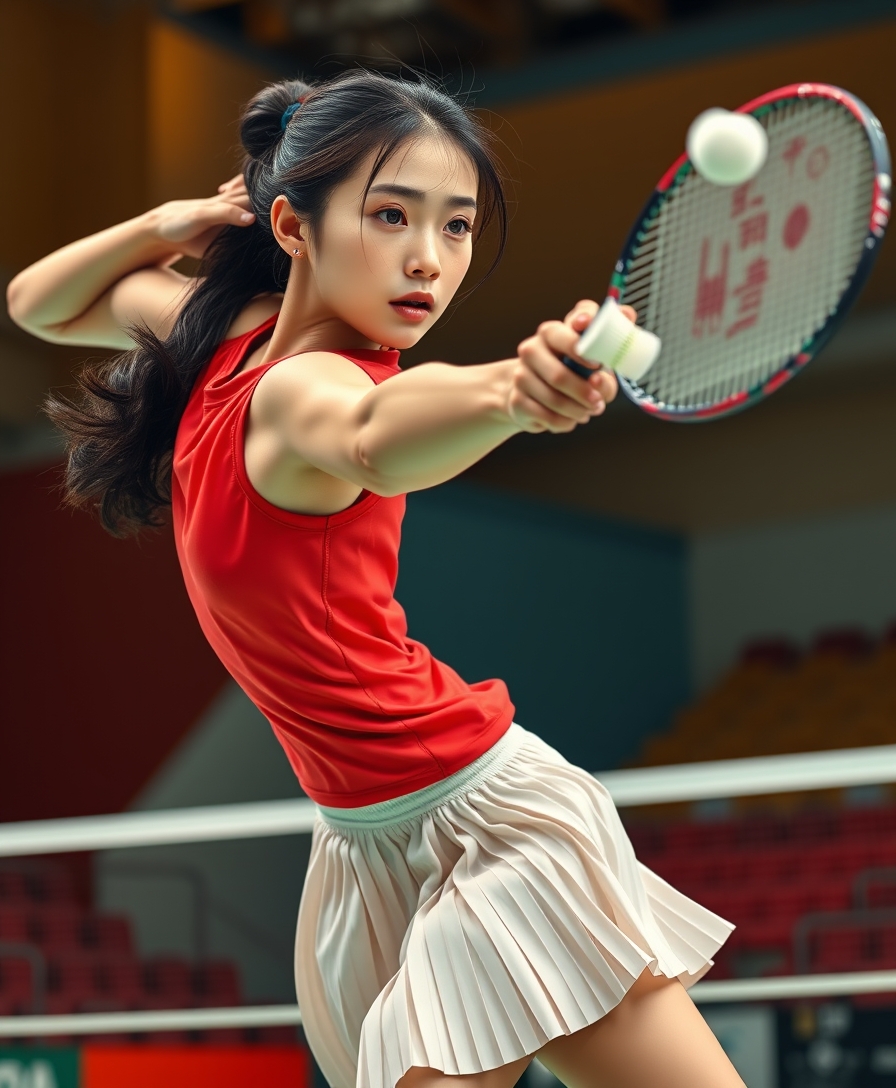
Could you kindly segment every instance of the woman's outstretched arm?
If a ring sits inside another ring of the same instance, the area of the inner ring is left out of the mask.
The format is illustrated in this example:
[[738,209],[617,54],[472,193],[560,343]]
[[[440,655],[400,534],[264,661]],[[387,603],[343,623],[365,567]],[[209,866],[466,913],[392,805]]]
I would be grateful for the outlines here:
[[436,362],[423,364],[375,385],[345,358],[327,353],[309,353],[280,362],[262,377],[252,401],[253,422],[274,433],[310,467],[385,496],[430,487],[456,476],[519,431],[565,433],[600,413],[617,392],[616,380],[610,371],[598,370],[586,381],[564,366],[559,355],[572,353],[579,335],[596,311],[596,302],[582,302],[562,321],[543,322],[536,334],[519,344],[517,358],[473,366],[454,366]]

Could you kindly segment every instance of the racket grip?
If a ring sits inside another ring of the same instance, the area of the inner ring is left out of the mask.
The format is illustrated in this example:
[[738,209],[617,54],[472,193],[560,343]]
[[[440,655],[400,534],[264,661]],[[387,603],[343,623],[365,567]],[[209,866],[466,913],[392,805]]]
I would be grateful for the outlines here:
[[574,360],[568,356],[564,355],[561,360],[568,368],[582,378],[587,379],[598,370],[602,369],[600,366],[592,368],[584,365]]
[[[656,361],[661,345],[659,337],[649,330],[639,327],[622,313],[614,298],[608,296],[589,325],[582,333],[575,347],[576,355],[612,369],[618,376],[638,382]],[[563,357],[564,364],[585,380],[599,367],[589,368],[568,357]]]

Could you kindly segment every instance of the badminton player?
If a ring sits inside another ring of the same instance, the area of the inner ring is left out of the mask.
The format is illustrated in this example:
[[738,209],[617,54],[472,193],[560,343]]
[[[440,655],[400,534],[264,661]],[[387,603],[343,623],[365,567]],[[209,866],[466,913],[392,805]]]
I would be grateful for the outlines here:
[[[570,1088],[740,1088],[741,1080],[687,993],[734,927],[681,893],[638,862],[606,788],[520,723],[502,680],[468,683],[411,637],[393,593],[405,494],[448,481],[520,431],[560,433],[588,424],[616,396],[616,381],[606,369],[581,378],[561,363],[597,309],[591,300],[539,325],[510,358],[468,367],[433,361],[402,372],[398,353],[416,344],[446,310],[468,272],[474,245],[490,222],[503,245],[506,207],[491,141],[472,113],[426,79],[399,79],[358,69],[314,85],[292,79],[265,86],[241,115],[242,169],[214,198],[172,201],[52,253],[17,275],[7,292],[11,317],[45,340],[121,348],[120,355],[82,368],[75,400],[51,394],[44,408],[67,437],[66,501],[96,510],[107,530],[120,536],[165,523],[168,509],[186,586],[205,635],[230,673],[270,722],[306,794],[317,804],[311,855],[298,918],[294,977],[306,1039],[331,1088],[511,1088],[535,1055]],[[188,278],[170,268],[182,255],[201,258],[197,276]],[[539,277],[539,239],[527,246],[532,277]],[[556,594],[575,593],[574,581],[557,573]],[[554,219],[546,206],[539,229],[549,235]],[[595,683],[571,668],[569,683]]]

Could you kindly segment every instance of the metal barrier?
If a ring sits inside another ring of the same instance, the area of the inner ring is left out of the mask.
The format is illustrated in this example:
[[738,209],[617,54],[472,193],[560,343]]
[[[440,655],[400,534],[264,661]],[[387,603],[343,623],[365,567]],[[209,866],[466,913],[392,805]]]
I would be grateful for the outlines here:
[[[896,745],[611,771],[595,774],[619,807],[793,791],[881,784],[896,781]],[[192,808],[167,811],[0,824],[0,857],[310,833],[315,823],[316,806],[308,799]],[[0,1037],[41,1037],[302,1024],[296,1005],[235,1008],[91,1013],[66,1015],[0,1017]],[[696,1003],[776,1000],[896,991],[896,970],[776,977],[699,982],[689,991]]]

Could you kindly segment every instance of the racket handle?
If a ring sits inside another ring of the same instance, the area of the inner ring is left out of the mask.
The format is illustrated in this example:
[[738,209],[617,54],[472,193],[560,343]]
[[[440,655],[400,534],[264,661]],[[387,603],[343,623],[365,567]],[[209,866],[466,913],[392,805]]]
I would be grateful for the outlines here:
[[[581,357],[611,369],[619,376],[638,381],[647,373],[659,355],[661,344],[659,337],[650,331],[638,326],[622,313],[615,299],[608,297],[603,303],[589,325],[582,333],[576,345],[576,353]],[[564,355],[562,362],[582,378],[588,379],[596,368],[589,368]]]
[[574,360],[568,356],[563,355],[561,360],[567,367],[582,378],[587,379],[601,367],[594,368],[588,367]]

